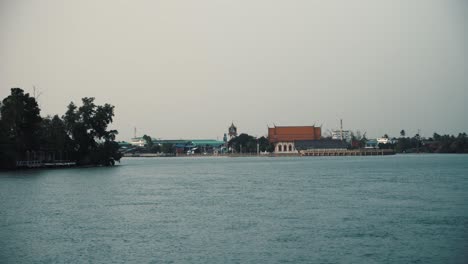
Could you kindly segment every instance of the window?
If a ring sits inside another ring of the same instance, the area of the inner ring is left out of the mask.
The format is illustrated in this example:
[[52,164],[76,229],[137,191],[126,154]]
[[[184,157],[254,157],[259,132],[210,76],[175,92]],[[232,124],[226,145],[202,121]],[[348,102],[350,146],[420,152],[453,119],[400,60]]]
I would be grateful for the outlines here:
[[278,151],[281,152],[282,152],[282,145],[278,145]]
[[289,145],[289,150],[291,153],[292,149],[292,145]]

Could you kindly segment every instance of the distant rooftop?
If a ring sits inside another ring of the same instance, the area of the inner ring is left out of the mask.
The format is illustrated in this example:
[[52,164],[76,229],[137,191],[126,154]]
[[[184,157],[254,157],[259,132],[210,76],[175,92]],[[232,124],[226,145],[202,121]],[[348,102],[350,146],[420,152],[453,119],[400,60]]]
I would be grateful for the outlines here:
[[169,144],[186,145],[205,146],[219,146],[224,144],[224,142],[223,141],[208,139],[188,139],[168,140],[164,140],[158,139],[160,140],[153,140],[154,143],[161,144]]
[[278,142],[290,141],[301,140],[315,140],[321,138],[321,127],[309,126],[276,126],[268,129],[268,135],[269,141],[273,143]]

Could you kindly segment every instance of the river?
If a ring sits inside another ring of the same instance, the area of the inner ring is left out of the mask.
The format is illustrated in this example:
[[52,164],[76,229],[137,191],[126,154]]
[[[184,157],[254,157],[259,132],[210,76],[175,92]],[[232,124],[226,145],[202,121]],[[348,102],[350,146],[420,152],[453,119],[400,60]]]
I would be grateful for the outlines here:
[[124,158],[118,166],[107,168],[78,168],[0,172],[0,263],[468,263],[468,155],[408,155],[365,157],[197,158]]

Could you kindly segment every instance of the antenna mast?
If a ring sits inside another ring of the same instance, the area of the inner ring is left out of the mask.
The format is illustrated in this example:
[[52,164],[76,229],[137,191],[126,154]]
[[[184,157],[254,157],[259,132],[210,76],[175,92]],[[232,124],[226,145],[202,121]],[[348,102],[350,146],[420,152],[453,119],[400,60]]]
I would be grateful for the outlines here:
[[340,133],[341,141],[343,141],[343,122],[341,118],[340,120]]

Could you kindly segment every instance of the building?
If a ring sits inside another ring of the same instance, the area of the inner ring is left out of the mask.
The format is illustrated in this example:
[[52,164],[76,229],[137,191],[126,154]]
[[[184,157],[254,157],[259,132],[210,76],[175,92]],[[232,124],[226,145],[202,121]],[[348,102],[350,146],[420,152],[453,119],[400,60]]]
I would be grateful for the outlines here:
[[381,137],[383,138],[378,138],[375,140],[379,143],[378,144],[382,143],[380,144],[395,144],[396,142],[396,140],[390,139],[386,137]]
[[231,139],[235,137],[237,137],[237,127],[232,123],[230,127],[229,126],[228,131],[229,139]]
[[146,141],[141,137],[133,137],[135,138],[131,138],[130,144],[133,146],[140,147],[144,147],[146,143]]
[[351,131],[347,130],[343,130],[343,121],[344,120],[340,119],[340,129],[334,130],[331,131],[331,136],[333,140],[339,140],[349,142],[351,142],[352,138],[351,135]]
[[333,140],[342,140],[347,142],[351,142],[351,132],[348,130],[332,130],[331,132],[331,136]]
[[206,154],[217,154],[223,151],[225,142],[216,140],[209,139],[195,140],[187,140],[182,139],[178,140],[158,140],[152,141],[156,144],[161,145],[166,144],[170,145],[174,148],[174,152],[178,154],[193,154],[197,153]]
[[270,142],[274,145],[274,152],[279,153],[290,154],[298,152],[295,146],[295,141],[317,140],[321,139],[321,127],[309,126],[275,126],[268,129],[268,138]]
[[367,140],[365,146],[366,149],[373,149],[378,148],[378,144],[379,144],[377,140],[375,139],[369,139],[371,140]]
[[200,150],[200,153],[219,154],[218,153],[222,152],[225,147],[225,142],[216,140],[209,139],[207,140],[191,140],[191,142],[194,146]]
[[320,140],[299,140],[294,142],[295,146],[298,151],[305,150],[326,149],[340,150],[344,150],[348,149],[349,145],[349,144],[344,141],[331,139],[324,139]]

